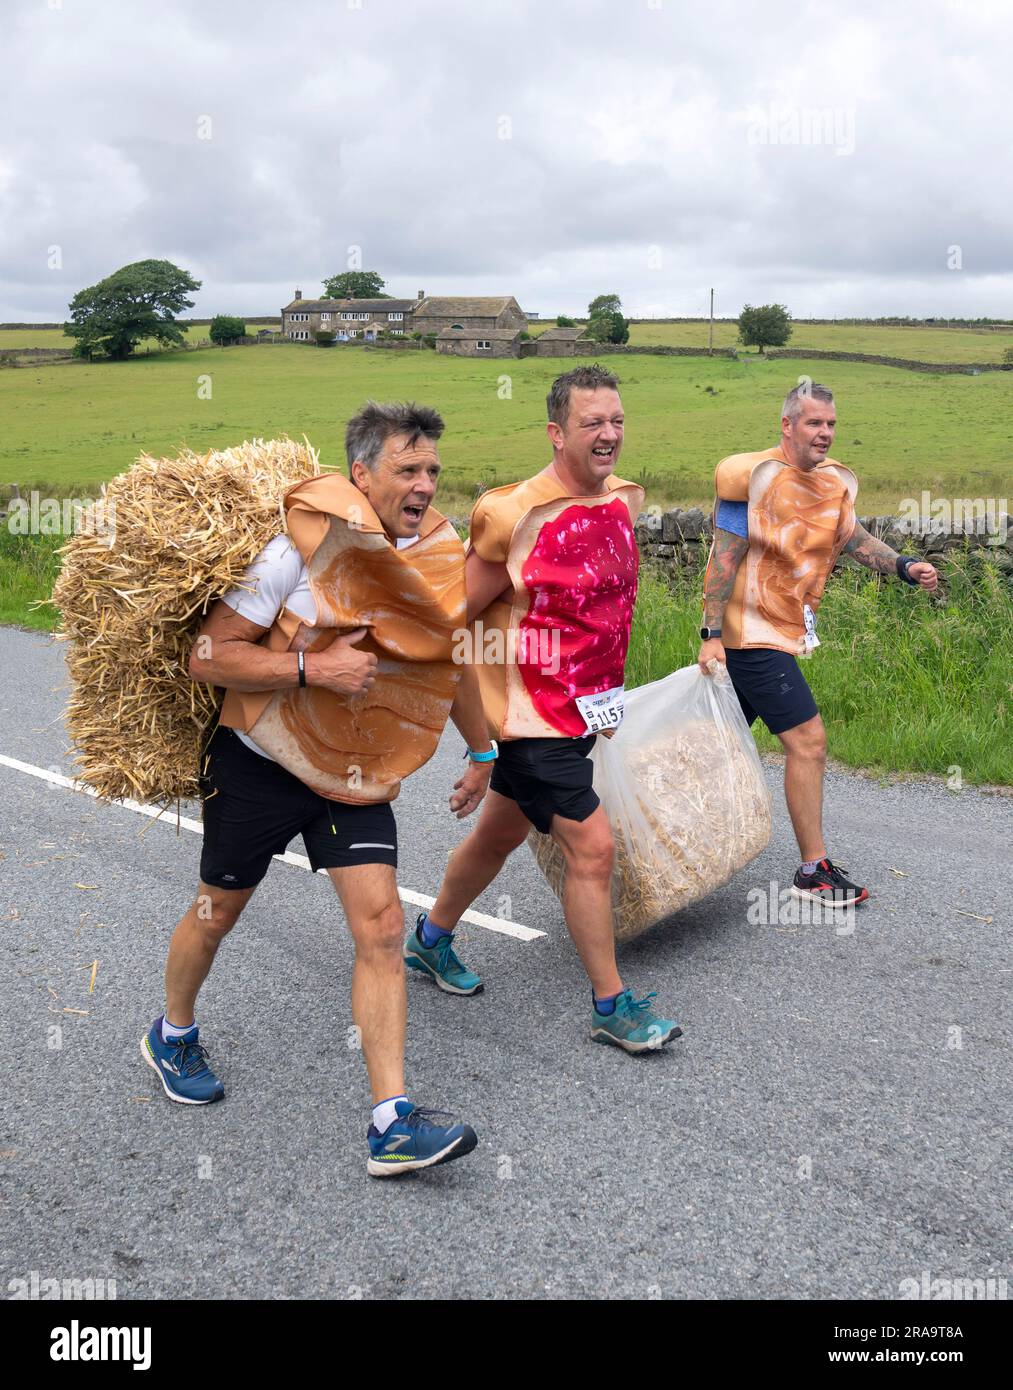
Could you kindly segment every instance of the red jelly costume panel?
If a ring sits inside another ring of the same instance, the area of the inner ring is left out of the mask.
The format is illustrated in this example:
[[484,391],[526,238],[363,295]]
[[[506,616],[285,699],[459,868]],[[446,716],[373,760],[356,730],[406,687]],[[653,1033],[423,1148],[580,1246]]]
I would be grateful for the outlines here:
[[525,482],[485,493],[473,511],[469,545],[483,560],[506,564],[511,586],[472,622],[478,674],[492,738],[581,737],[587,730],[574,698],[622,687],[637,587],[638,553],[632,529],[644,496],[639,486],[609,477],[601,497],[570,497],[551,473],[542,473]]

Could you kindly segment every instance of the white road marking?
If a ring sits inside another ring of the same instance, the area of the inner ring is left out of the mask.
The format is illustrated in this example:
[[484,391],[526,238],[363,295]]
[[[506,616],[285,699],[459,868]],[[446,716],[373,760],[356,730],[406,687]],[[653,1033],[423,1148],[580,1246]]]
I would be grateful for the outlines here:
[[[462,921],[523,941],[528,941],[547,936],[546,932],[473,910],[467,910],[462,916]],[[0,754],[0,765],[40,779],[52,785],[97,798],[97,793],[86,785],[58,773]],[[201,822],[181,815],[177,816],[158,807],[130,799],[124,799],[110,803],[156,820],[202,835],[203,829]],[[434,898],[399,887],[399,895],[404,902],[427,909],[434,905]],[[307,870],[312,870],[308,857],[289,851],[273,858]]]

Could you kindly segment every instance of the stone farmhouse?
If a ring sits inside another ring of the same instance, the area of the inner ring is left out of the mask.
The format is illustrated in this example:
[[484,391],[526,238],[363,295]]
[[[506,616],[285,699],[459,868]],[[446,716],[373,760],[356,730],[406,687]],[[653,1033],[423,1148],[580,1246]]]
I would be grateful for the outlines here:
[[[394,336],[409,336],[414,333],[439,334],[445,329],[469,335],[468,342],[491,342],[489,334],[509,331],[513,337],[526,328],[527,318],[514,297],[428,297],[420,290],[415,300],[379,299],[307,300],[297,288],[294,299],[282,309],[282,336],[295,340],[314,341],[317,331],[332,331],[338,340],[361,339],[372,342],[382,330]],[[484,355],[488,348],[462,348],[466,355]]]
[[303,299],[300,289],[296,289],[294,299],[282,309],[282,336],[298,340],[313,341],[317,331],[331,331],[339,338],[355,338],[374,339],[381,329],[399,337],[404,334],[416,301],[395,299],[336,299],[314,300]]

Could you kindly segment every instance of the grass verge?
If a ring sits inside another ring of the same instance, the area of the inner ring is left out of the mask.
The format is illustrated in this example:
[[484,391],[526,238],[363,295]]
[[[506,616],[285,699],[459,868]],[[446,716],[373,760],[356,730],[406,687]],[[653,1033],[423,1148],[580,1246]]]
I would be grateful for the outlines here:
[[[851,566],[833,576],[820,612],[821,647],[803,667],[827,725],[830,756],[846,764],[879,772],[911,772],[975,783],[1013,784],[1013,592],[994,564],[973,554],[957,553],[946,561],[939,595],[932,597]],[[642,573],[627,670],[627,684],[631,689],[693,662],[699,646],[701,578],[691,575],[672,581],[647,565]],[[58,571],[61,537],[13,536],[0,525],[0,622],[50,632],[57,626],[58,616],[52,607],[32,608],[33,602],[48,597]],[[780,750],[780,743],[758,725],[754,730],[762,751]]]

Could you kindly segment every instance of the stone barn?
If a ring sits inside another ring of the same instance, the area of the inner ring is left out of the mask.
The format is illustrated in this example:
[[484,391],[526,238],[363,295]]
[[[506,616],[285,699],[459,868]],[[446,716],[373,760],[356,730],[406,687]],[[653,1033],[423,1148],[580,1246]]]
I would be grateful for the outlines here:
[[436,351],[446,354],[472,357],[515,358],[520,355],[520,329],[482,329],[476,330],[445,328],[436,334]]

